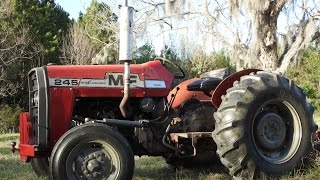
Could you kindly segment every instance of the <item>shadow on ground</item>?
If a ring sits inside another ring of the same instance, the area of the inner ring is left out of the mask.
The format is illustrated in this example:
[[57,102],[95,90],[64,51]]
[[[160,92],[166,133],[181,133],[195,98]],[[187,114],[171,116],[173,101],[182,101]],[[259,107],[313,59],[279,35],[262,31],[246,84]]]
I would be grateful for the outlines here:
[[136,159],[136,166],[133,180],[168,180],[172,179],[179,180],[179,179],[183,180],[212,179],[223,179],[225,180],[232,179],[226,172],[225,170],[219,162],[204,166],[199,167],[195,166],[196,167],[186,169],[184,168],[175,168],[171,166],[166,164],[166,162],[162,158],[158,157],[150,157],[146,158]]

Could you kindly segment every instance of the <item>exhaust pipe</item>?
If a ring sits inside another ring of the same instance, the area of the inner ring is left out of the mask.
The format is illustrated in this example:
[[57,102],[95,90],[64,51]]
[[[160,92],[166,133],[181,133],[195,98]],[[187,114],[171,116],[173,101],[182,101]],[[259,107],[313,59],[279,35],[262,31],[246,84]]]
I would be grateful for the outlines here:
[[124,95],[119,106],[121,113],[123,116],[123,117],[127,118],[128,117],[127,108],[126,110],[127,103],[129,99],[130,93],[130,63],[128,62],[124,62],[124,74],[123,78],[124,86],[123,93]]
[[123,117],[127,118],[128,117],[128,113],[126,107],[128,103],[130,95],[130,64],[132,60],[132,45],[133,39],[132,41],[133,31],[133,11],[134,11],[133,7],[129,7],[128,4],[128,0],[124,0],[124,4],[120,7],[120,34],[119,57],[119,61],[124,64],[124,71],[123,80],[124,86],[123,93],[124,95],[121,102],[119,106],[119,108],[123,116]]

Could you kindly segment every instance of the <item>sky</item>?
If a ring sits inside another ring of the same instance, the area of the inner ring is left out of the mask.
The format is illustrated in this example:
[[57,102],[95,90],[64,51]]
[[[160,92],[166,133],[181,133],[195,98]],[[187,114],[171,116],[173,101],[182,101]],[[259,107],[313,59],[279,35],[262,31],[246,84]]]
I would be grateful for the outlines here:
[[[155,26],[150,28],[149,27],[150,31],[146,32],[146,36],[141,38],[136,41],[138,47],[146,43],[150,43],[154,46],[156,54],[160,55],[161,50],[165,47],[165,43],[170,46],[179,46],[177,45],[168,44],[168,42],[176,42],[180,43],[188,34],[188,37],[186,43],[190,42],[194,42],[194,45],[198,44],[201,46],[206,47],[206,51],[210,52],[214,49],[219,49],[222,47],[218,44],[211,41],[214,41],[211,39],[203,40],[207,37],[202,37],[197,30],[191,28],[197,28],[196,26],[192,26],[187,29],[181,29],[178,31],[170,31],[169,26],[165,26],[165,31],[166,31],[165,35],[160,33],[160,28]],[[69,18],[72,19],[77,20],[80,12],[85,13],[86,8],[89,6],[92,0],[55,0],[55,2],[61,6],[65,11],[69,13]],[[125,0],[98,0],[99,2],[103,1],[107,3],[114,11],[118,11],[118,5],[122,3]],[[143,9],[143,7],[139,7],[135,6],[134,0],[128,0],[129,5],[133,6],[137,9]],[[183,26],[181,27],[188,26],[181,23],[177,26]],[[180,47],[173,47],[178,48]]]
[[[198,28],[195,26],[191,26],[188,30],[184,29],[180,29],[179,31],[170,31],[169,26],[165,26],[166,35],[161,34],[158,27],[153,27],[151,31],[146,32],[147,36],[142,39],[137,39],[137,45],[138,47],[146,43],[151,43],[155,48],[156,53],[160,55],[160,51],[164,48],[165,43],[169,45],[168,42],[176,42],[180,43],[182,39],[186,38],[187,34],[190,42],[197,43],[202,43],[198,45],[206,47],[206,51],[210,51],[218,47],[213,47],[213,45],[217,46],[217,43],[212,42],[212,39],[208,39],[204,41],[205,37],[201,37],[197,31],[191,28]],[[69,13],[69,18],[77,20],[80,12],[85,13],[86,8],[89,6],[92,0],[55,0],[55,2],[61,6],[65,11]],[[107,3],[114,11],[118,11],[118,5],[122,3],[125,0],[98,0],[99,2],[103,1]],[[138,7],[133,5],[134,4],[134,0],[129,0],[129,5],[132,5],[138,9],[143,9],[143,7]],[[189,26],[181,23],[177,26]],[[200,38],[203,41],[199,41]]]
[[62,6],[63,9],[70,14],[69,17],[76,20],[79,16],[79,12],[84,12],[85,10],[90,4],[92,0],[56,0],[55,2],[61,6]]
[[[84,13],[86,9],[90,4],[92,0],[55,0],[55,3],[60,5],[65,11],[69,13],[69,18],[72,19],[77,20],[79,16],[79,13],[82,12]],[[155,46],[155,50],[158,55],[163,47],[162,43],[163,45],[164,43],[163,42],[159,43],[156,42],[163,41],[162,37],[157,36],[156,35],[152,41],[151,39],[151,43]],[[119,5],[124,1],[122,0],[98,0],[98,2],[105,1],[113,10],[114,8],[116,12],[118,9],[118,5]],[[137,42],[137,46],[140,46],[147,42],[149,42],[149,40],[146,40],[146,42],[143,40]],[[129,0],[129,5],[134,2],[133,0]]]
[[[202,33],[199,33],[198,27],[202,28],[201,20],[199,25],[197,21],[192,22],[191,20],[187,25],[182,22],[174,23],[175,26],[177,26],[176,30],[170,30],[169,26],[164,25],[165,29],[164,28],[165,33],[161,33],[160,28],[157,26],[148,25],[149,31],[145,32],[146,37],[140,37],[136,42],[138,47],[146,43],[151,43],[155,48],[156,53],[159,54],[164,45],[173,42],[178,44],[179,43],[186,39],[185,43],[192,42],[193,45],[190,47],[195,47],[198,45],[205,47],[206,51],[210,52],[215,49],[221,49],[221,46],[213,38],[209,38]],[[69,13],[69,18],[77,20],[80,12],[85,13],[86,8],[89,6],[92,0],[55,0],[55,2],[61,6],[65,11]],[[287,30],[286,24],[291,24],[298,23],[293,21],[298,21],[300,19],[296,17],[301,15],[298,10],[294,15],[292,12],[289,18],[281,13],[278,20],[278,24],[281,24],[278,27],[278,33],[285,34]],[[243,29],[243,33],[240,33],[242,40],[240,41],[246,41],[248,34],[246,27],[242,28],[238,28],[244,26],[244,24],[239,17],[239,22],[236,24],[228,24],[229,26],[233,26],[242,31]],[[98,0],[99,2],[103,1],[108,4],[115,13],[119,13],[118,5],[122,3],[125,0]],[[144,8],[137,5],[134,0],[128,0],[130,5],[134,7],[139,12],[143,12]],[[230,37],[225,40],[233,41],[228,39],[233,36],[228,34],[229,30],[222,30],[223,34],[228,37]],[[193,3],[203,1],[184,0],[189,3],[189,1]],[[179,27],[189,26],[185,29],[179,28]],[[163,0],[154,0],[157,1],[165,1]],[[135,18],[140,18],[136,15]],[[299,3],[302,0],[298,0]]]

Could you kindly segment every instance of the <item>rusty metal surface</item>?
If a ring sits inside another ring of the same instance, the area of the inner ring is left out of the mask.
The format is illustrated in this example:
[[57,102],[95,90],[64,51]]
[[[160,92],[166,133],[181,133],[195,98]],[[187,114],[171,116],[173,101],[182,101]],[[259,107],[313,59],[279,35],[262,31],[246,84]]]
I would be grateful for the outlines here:
[[314,143],[314,148],[319,151],[320,151],[320,130],[317,130],[315,134],[314,135],[313,139]]
[[[190,132],[186,133],[171,133],[170,136],[171,142],[172,140],[175,144],[175,147],[176,155],[180,157],[186,156],[184,157],[191,156],[195,156],[197,153],[196,146],[198,139],[206,137],[212,137],[212,132]],[[183,145],[179,143],[179,140],[183,140],[181,139],[191,139],[191,145],[193,149],[193,150],[192,154],[186,154],[183,149],[182,151]]]
[[212,137],[212,132],[190,132],[186,133],[171,133],[170,136],[172,141],[177,142],[179,142],[175,140],[178,140],[180,138],[199,138],[208,137]]

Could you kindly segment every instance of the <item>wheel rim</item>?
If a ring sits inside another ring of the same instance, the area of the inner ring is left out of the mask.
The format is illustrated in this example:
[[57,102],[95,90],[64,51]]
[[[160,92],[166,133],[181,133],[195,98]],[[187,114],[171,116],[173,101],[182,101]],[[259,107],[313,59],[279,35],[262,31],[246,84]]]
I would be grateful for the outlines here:
[[302,127],[299,115],[293,106],[288,102],[284,100],[280,99],[274,99],[265,102],[259,109],[255,115],[253,126],[251,131],[255,148],[262,158],[268,162],[274,164],[281,164],[286,162],[290,160],[295,155],[298,150],[300,146],[302,135]]
[[116,150],[109,144],[103,141],[90,141],[81,143],[74,147],[67,157],[66,166],[66,172],[68,179],[90,179],[94,180],[107,179],[115,179],[119,176],[120,170],[120,159],[118,154]]

